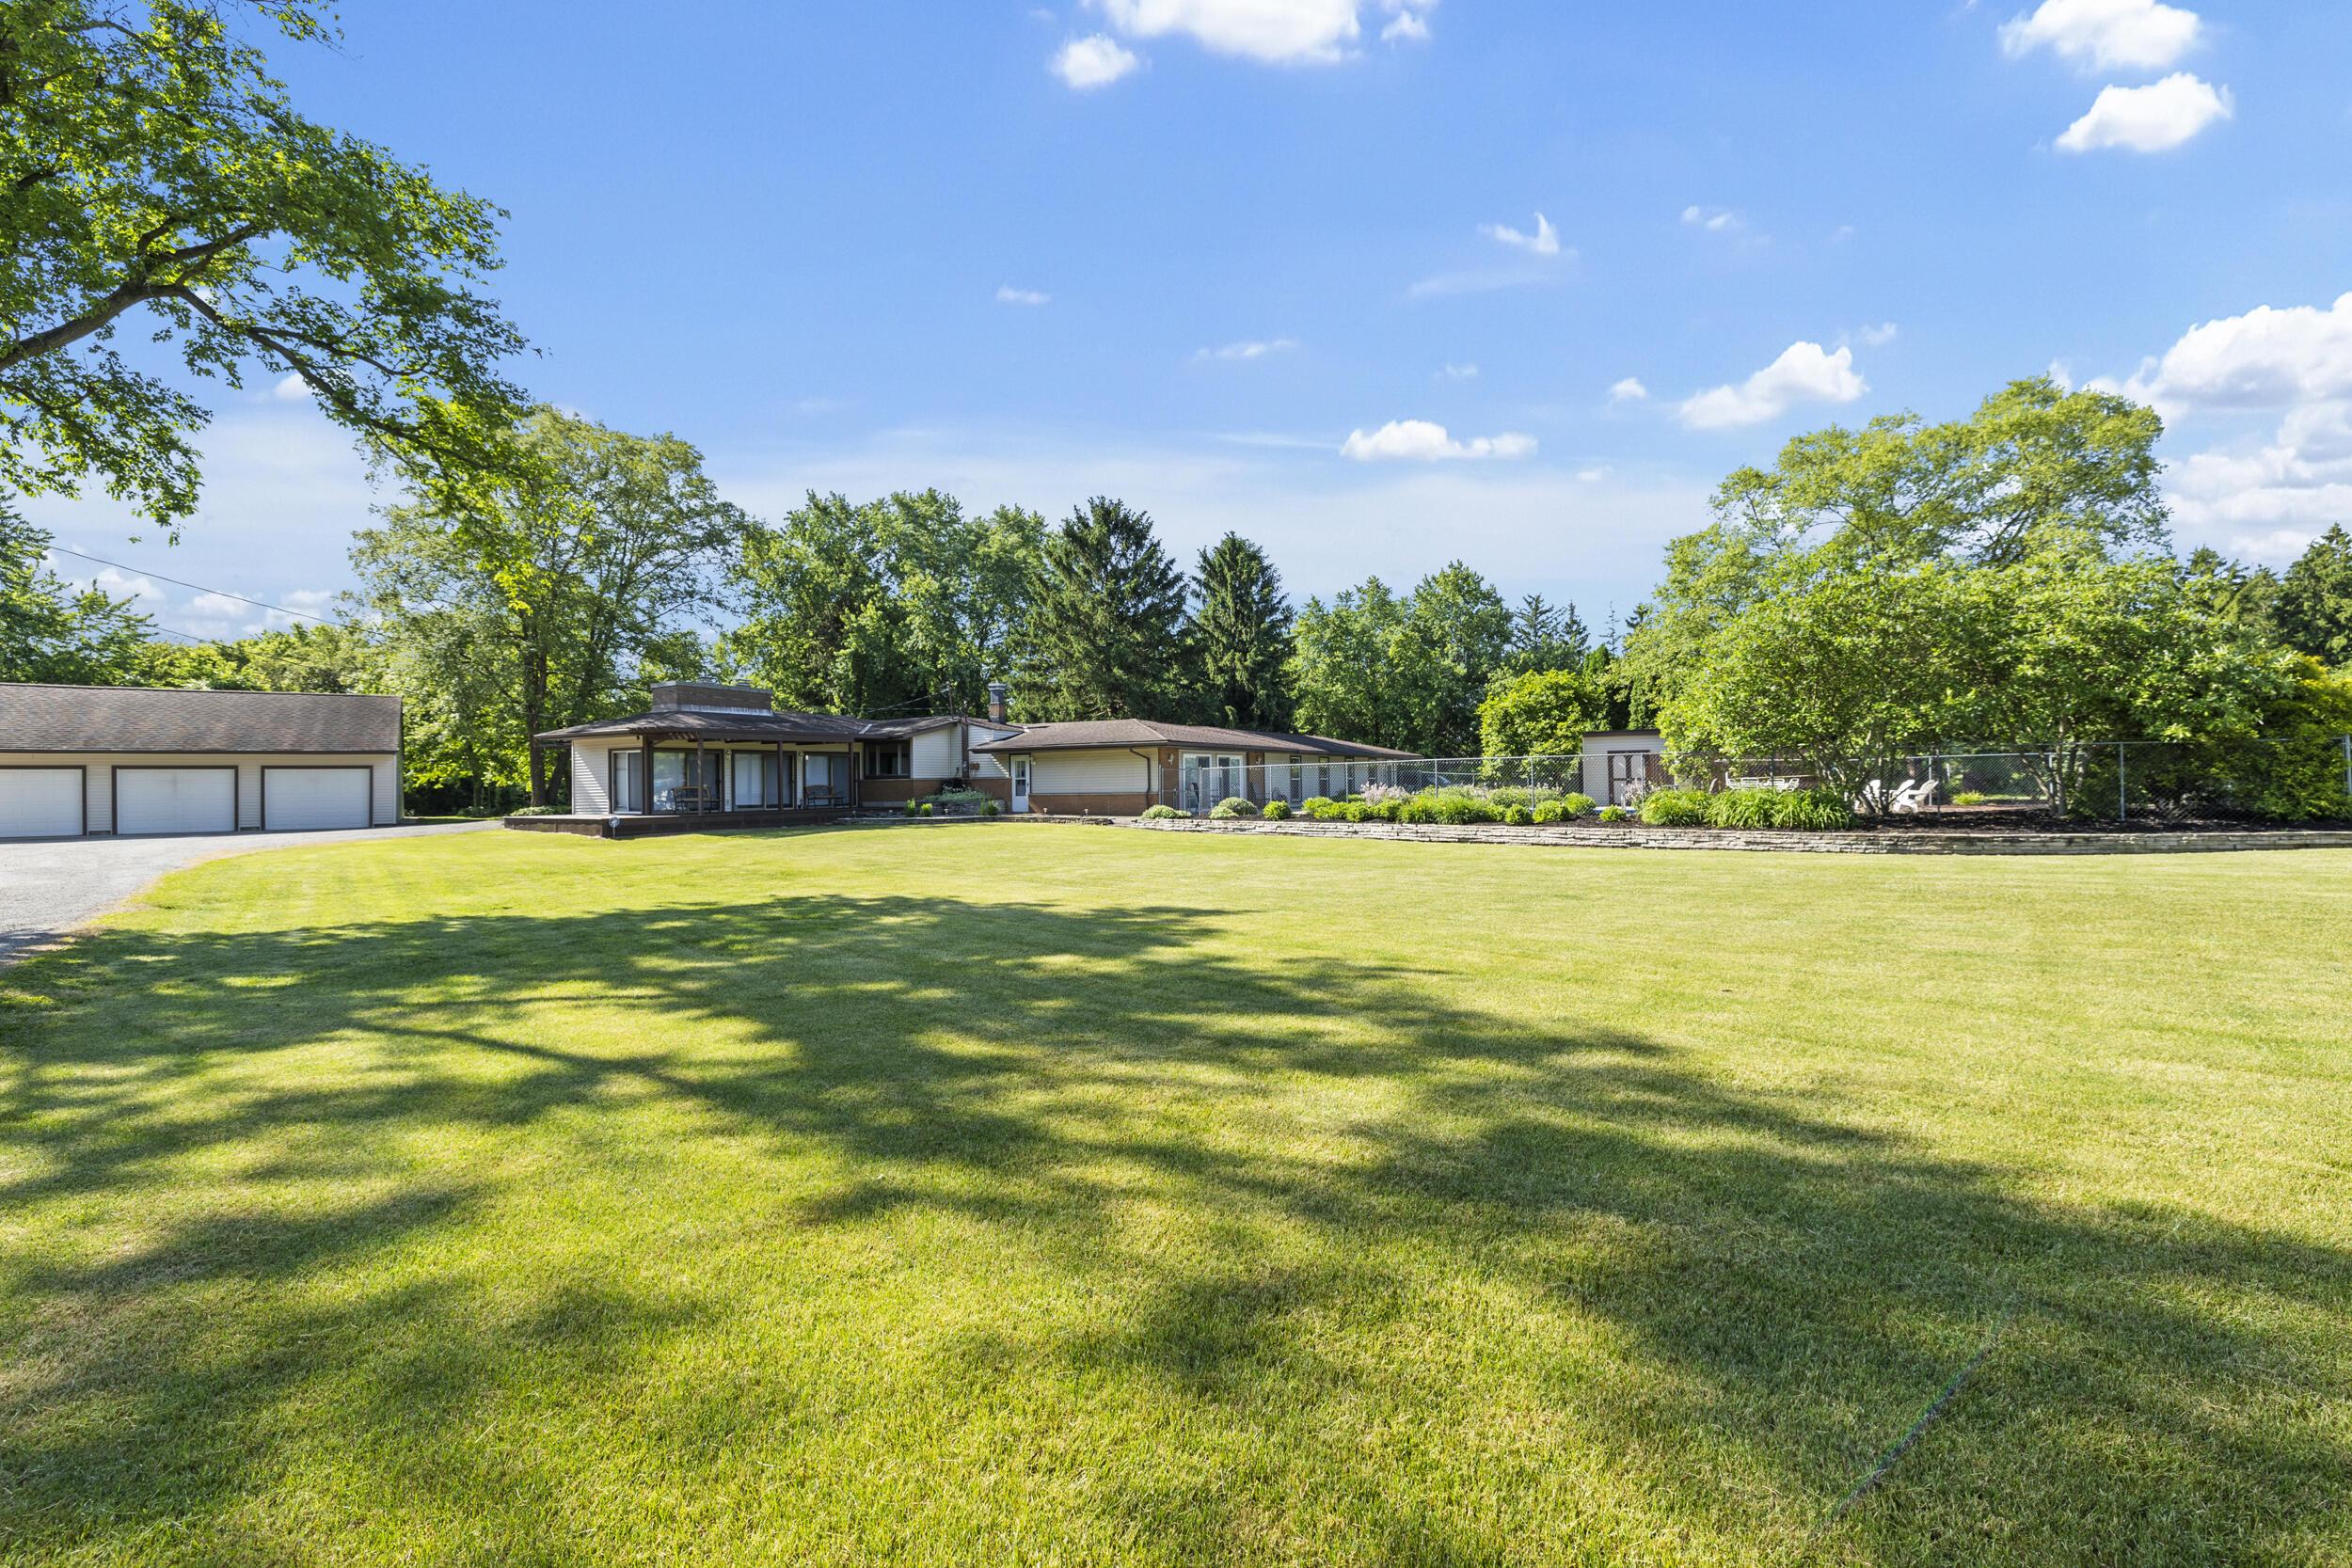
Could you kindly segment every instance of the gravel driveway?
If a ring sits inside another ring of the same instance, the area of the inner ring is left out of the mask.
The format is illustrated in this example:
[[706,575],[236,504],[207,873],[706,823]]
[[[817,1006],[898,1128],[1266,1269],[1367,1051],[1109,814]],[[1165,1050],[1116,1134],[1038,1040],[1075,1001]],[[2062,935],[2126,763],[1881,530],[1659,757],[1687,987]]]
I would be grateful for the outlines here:
[[496,821],[392,828],[174,837],[97,838],[0,842],[0,965],[126,901],[166,873],[217,857],[345,841],[477,832],[497,829]]

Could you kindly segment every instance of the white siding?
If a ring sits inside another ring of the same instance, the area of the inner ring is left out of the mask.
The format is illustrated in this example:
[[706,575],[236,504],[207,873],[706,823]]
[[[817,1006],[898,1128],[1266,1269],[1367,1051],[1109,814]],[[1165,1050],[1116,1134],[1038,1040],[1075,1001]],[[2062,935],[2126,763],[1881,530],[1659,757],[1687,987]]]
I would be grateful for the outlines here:
[[953,726],[915,734],[910,740],[910,776],[918,779],[941,779],[957,775],[956,752],[959,731]]
[[1031,784],[1032,795],[1134,794],[1152,788],[1151,768],[1144,756],[1123,749],[1044,751],[1035,754]]
[[578,814],[605,815],[609,813],[610,755],[612,743],[575,742],[571,749],[571,811]]
[[361,765],[373,767],[374,821],[387,826],[399,820],[400,792],[398,759],[394,753],[362,754],[277,753],[223,754],[217,753],[0,752],[0,765],[82,766],[85,769],[89,831],[94,833],[113,832],[113,768],[117,767],[215,767],[232,764],[237,769],[237,821],[239,829],[257,830],[261,827],[261,769],[263,766],[287,767]]

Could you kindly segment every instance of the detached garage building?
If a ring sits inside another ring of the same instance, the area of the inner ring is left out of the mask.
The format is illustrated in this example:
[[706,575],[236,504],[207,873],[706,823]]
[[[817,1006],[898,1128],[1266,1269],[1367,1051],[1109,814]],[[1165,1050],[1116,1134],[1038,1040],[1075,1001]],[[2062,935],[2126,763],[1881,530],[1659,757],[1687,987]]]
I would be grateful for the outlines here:
[[0,684],[0,839],[195,833],[389,826],[400,819],[401,699],[390,696]]

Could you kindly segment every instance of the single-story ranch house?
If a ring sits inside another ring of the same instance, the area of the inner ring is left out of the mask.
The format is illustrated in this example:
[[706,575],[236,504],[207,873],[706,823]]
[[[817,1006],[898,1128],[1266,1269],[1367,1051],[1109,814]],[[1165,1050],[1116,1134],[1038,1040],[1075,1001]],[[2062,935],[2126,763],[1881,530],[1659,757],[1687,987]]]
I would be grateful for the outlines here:
[[1156,803],[1199,813],[1229,797],[1297,802],[1316,795],[1343,796],[1373,783],[1397,784],[1397,764],[1414,761],[1414,753],[1306,735],[1120,719],[1027,725],[973,745],[974,784],[1005,799],[1013,811],[1133,816]]
[[0,838],[199,833],[396,825],[401,810],[402,705],[395,696],[0,684]]

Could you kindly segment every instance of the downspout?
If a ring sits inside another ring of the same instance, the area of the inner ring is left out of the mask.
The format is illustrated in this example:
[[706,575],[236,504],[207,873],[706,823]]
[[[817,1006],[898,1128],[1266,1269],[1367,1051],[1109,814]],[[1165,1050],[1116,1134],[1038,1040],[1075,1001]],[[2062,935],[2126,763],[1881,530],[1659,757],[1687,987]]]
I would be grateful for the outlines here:
[[1159,803],[1157,798],[1159,791],[1157,780],[1159,766],[1155,755],[1147,755],[1131,746],[1125,749],[1146,762],[1146,788],[1144,792],[1147,809],[1151,805]]

